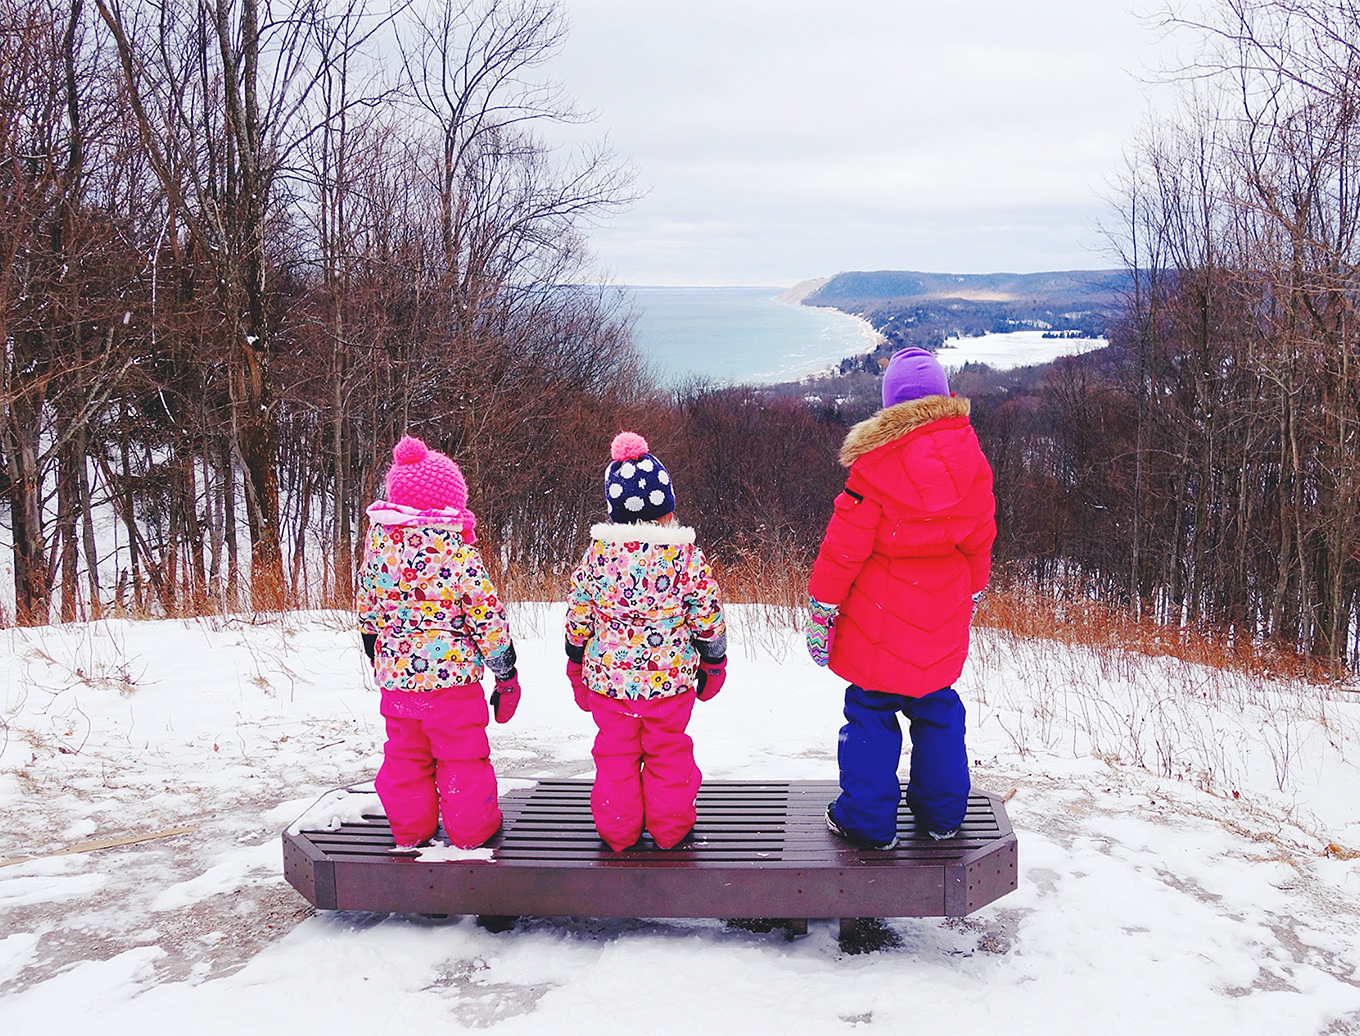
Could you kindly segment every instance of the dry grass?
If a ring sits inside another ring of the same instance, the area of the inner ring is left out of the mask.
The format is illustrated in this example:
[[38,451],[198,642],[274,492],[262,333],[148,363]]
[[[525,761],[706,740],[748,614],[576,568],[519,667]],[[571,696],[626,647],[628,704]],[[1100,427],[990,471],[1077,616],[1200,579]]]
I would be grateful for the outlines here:
[[[1299,788],[1301,761],[1323,754],[1346,755],[1345,743],[1353,737],[1353,718],[1342,702],[1354,694],[1354,687],[1340,682],[1335,671],[1312,660],[1214,636],[1214,631],[1176,629],[1144,621],[1096,603],[1058,600],[1010,590],[987,594],[979,610],[966,673],[973,701],[1004,731],[1018,755],[1055,751],[1141,769],[1235,799],[1247,789],[1273,785],[1276,792],[1291,794]],[[1310,823],[1301,813],[1293,819],[1305,828]]]
[[[1316,660],[1243,642],[1219,630],[1161,626],[1092,600],[1044,596],[1000,586],[981,598],[964,684],[979,721],[997,725],[1020,756],[1054,751],[1141,768],[1235,800],[1241,791],[1266,781],[1285,794],[1298,784],[1299,761],[1322,751],[1342,753],[1355,732],[1347,699],[1356,695],[1355,684]],[[746,606],[734,613],[733,647],[739,651],[797,652],[806,611],[808,558],[790,545],[785,549],[750,550],[712,559],[726,601]],[[287,625],[303,610],[346,629],[354,625],[353,603],[305,590],[288,594],[280,611],[252,609],[244,599],[231,608],[218,599],[178,613],[234,623]],[[545,566],[529,570],[512,567],[494,574],[505,599],[515,604],[564,600],[570,570]],[[111,684],[130,694],[139,677],[133,661],[103,669],[77,663],[69,667],[71,682]],[[54,717],[64,725],[50,733],[67,750],[80,751],[80,715]],[[295,676],[283,660],[266,653],[256,666],[270,684]],[[533,637],[552,634],[540,627],[547,609],[517,609],[516,623],[530,622]],[[163,617],[150,609],[131,618]],[[0,741],[9,736],[0,716]]]
[[[1021,588],[993,587],[981,598],[974,624],[1012,635],[1089,648],[1177,659],[1186,663],[1259,676],[1335,685],[1352,675],[1333,663],[1244,638],[1231,629],[1172,626],[1133,616],[1129,611],[1075,594],[1045,595]],[[750,547],[706,551],[727,602],[761,606],[769,624],[784,629],[801,627],[812,560],[806,549],[790,541]],[[252,595],[250,585],[243,585],[235,595],[178,595],[171,598],[172,607],[148,592],[139,606],[125,600],[102,609],[105,616],[138,619],[174,617],[233,617],[266,621],[275,614],[302,611],[352,611],[352,594],[335,591],[328,570],[312,572],[304,565],[293,585],[274,593]],[[505,601],[563,601],[569,589],[572,565],[503,565],[492,555],[485,558]],[[12,625],[12,615],[0,609],[0,627]]]
[[1021,637],[1057,641],[1063,644],[1173,658],[1187,663],[1270,678],[1277,677],[1314,683],[1331,683],[1344,675],[1332,663],[1243,639],[1231,630],[1194,627],[1174,627],[1133,616],[1128,611],[1091,600],[1079,600],[1041,595],[1026,590],[1002,589],[985,593],[978,607],[975,623]]
[[[1133,616],[1129,611],[1089,599],[1039,594],[1025,589],[993,587],[981,597],[974,624],[1012,635],[1105,651],[1175,659],[1188,664],[1262,677],[1333,685],[1351,675],[1333,663],[1244,638],[1231,629],[1172,626]],[[812,560],[791,547],[740,552],[734,560],[714,567],[727,602],[763,605],[772,622],[802,624]]]

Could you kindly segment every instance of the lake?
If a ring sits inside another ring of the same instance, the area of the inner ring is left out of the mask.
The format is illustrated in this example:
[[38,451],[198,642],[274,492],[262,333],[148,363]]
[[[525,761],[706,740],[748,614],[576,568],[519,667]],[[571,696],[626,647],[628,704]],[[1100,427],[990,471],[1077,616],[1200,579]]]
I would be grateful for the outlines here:
[[633,300],[636,316],[634,340],[661,383],[674,387],[692,379],[706,379],[718,383],[768,383],[793,380],[872,349],[879,337],[866,322],[838,311],[783,303],[774,298],[782,289],[775,287],[631,287],[623,290]]

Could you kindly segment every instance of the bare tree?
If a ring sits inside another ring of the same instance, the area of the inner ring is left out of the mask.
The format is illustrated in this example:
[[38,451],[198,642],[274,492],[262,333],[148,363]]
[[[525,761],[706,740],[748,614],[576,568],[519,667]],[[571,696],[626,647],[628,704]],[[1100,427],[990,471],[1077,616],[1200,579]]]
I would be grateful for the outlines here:
[[[1081,588],[1125,596],[1141,611],[1176,626],[1207,624],[1238,642],[1263,638],[1337,664],[1357,658],[1360,508],[1355,472],[1360,458],[1360,378],[1356,378],[1356,320],[1360,294],[1360,149],[1356,145],[1360,67],[1360,12],[1350,0],[1211,0],[1191,16],[1168,9],[1166,23],[1198,34],[1199,58],[1181,71],[1190,96],[1186,112],[1155,127],[1134,148],[1125,182],[1121,242],[1133,289],[1108,354],[1059,365],[1043,391],[1045,406],[1025,411],[1013,397],[998,403],[1011,420],[994,422],[978,407],[980,435],[993,426],[1012,442],[997,476],[1002,509],[1022,525],[1002,541],[1026,552],[1012,559],[1035,574],[1059,569]],[[1038,517],[1024,500],[1056,498],[1052,519]]]
[[114,38],[136,123],[170,207],[168,233],[188,236],[190,246],[209,256],[229,371],[232,408],[231,441],[244,473],[246,513],[251,536],[251,588],[256,606],[278,606],[284,590],[276,461],[279,414],[273,366],[280,346],[276,306],[278,262],[270,247],[271,222],[280,218],[280,178],[300,146],[317,129],[305,117],[307,100],[325,67],[317,40],[326,30],[326,12],[319,0],[274,4],[252,0],[171,0],[129,7],[120,0],[95,0]]
[[[118,295],[136,273],[115,215],[90,189],[89,158],[107,159],[112,100],[99,78],[99,56],[81,0],[60,4],[46,0],[23,3],[0,3],[0,64],[27,73],[5,76],[0,84],[0,339],[4,347],[0,409],[0,442],[14,545],[17,619],[24,622],[47,622],[55,572],[61,571],[61,618],[75,618],[81,549],[96,599],[98,558],[90,523],[91,496],[84,456],[88,431],[128,366],[118,358],[132,311]],[[54,524],[48,507],[53,489],[57,498]],[[77,525],[84,514],[83,536]]]

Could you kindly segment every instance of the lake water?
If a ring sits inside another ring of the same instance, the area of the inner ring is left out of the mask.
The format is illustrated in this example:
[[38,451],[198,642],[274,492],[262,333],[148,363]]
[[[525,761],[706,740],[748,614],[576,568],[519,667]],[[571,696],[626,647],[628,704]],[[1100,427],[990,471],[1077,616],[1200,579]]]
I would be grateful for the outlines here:
[[626,289],[636,310],[635,343],[661,382],[674,387],[696,377],[719,383],[767,383],[792,380],[838,363],[841,359],[871,350],[878,336],[864,321],[833,310],[781,303],[775,297],[782,289],[771,287],[634,287]]

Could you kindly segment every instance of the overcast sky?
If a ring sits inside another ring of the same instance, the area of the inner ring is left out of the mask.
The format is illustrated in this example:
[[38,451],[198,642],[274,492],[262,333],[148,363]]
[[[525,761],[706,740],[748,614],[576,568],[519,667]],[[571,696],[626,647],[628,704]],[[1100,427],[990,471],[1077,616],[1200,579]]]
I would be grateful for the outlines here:
[[909,269],[945,272],[1038,271],[1116,266],[1099,229],[1126,146],[1160,96],[1142,81],[1157,63],[1156,34],[1135,16],[1129,0],[561,0],[572,26],[568,43],[549,71],[582,106],[598,115],[593,129],[634,165],[646,197],[591,236],[603,272],[617,282],[635,284],[788,284],[845,270]]

